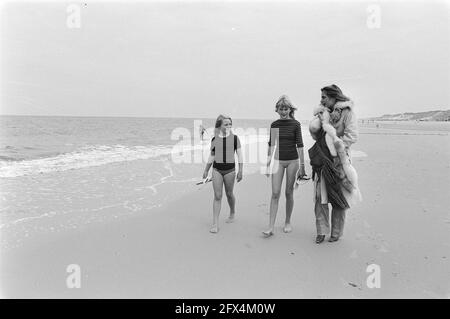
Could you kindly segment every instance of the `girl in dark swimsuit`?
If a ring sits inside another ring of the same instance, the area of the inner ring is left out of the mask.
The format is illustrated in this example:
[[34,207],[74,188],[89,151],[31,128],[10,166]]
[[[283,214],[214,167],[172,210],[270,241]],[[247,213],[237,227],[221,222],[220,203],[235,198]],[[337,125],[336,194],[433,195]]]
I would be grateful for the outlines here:
[[239,138],[231,132],[232,121],[230,117],[219,115],[216,121],[215,130],[215,135],[211,141],[211,152],[203,174],[203,179],[207,178],[211,166],[213,166],[212,179],[214,192],[213,213],[213,222],[210,233],[218,233],[218,222],[221,206],[223,187],[224,186],[230,210],[230,214],[226,222],[230,223],[234,221],[235,213],[235,197],[233,193],[234,183],[236,178],[235,161],[235,152],[238,156],[239,170],[237,174],[237,182],[242,181],[243,164],[243,160]]

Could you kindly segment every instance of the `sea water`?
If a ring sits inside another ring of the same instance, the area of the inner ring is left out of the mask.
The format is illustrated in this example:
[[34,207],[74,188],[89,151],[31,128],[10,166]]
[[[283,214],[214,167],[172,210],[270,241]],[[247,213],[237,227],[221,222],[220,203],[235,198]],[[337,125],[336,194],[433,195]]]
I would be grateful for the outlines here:
[[[56,232],[83,227],[83,225],[141,214],[146,214],[170,201],[199,188],[211,185],[199,186],[195,185],[201,178],[209,152],[209,142],[213,134],[215,119],[156,118],[7,116],[0,116],[0,226],[2,246],[10,246],[22,242],[38,233]],[[233,130],[240,138],[246,163],[245,174],[257,173],[267,158],[268,129],[272,120],[249,120],[233,119]],[[199,123],[207,129],[202,142],[199,133]],[[182,162],[178,155],[184,153]]]

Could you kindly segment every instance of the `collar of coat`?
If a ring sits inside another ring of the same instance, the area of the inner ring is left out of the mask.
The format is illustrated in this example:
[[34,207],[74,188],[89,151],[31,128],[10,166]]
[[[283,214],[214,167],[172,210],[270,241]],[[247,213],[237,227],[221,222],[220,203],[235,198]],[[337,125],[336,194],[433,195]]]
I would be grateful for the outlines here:
[[354,106],[354,102],[351,100],[347,101],[340,101],[335,103],[334,107],[335,109],[339,109],[344,110],[342,109],[349,108],[351,110],[353,110]]
[[341,115],[344,109],[345,110],[346,109],[353,110],[354,105],[352,101],[350,100],[348,101],[340,101],[336,103],[335,103],[333,111],[330,114],[330,121],[332,124],[336,123],[341,119]]
[[[340,101],[335,103],[334,110],[338,110],[340,114],[341,111],[342,113],[342,110],[347,108],[351,110],[355,109],[354,108],[354,104],[352,100],[348,100],[350,101]],[[322,111],[323,110],[323,106],[321,104],[313,109],[313,114],[316,115]]]

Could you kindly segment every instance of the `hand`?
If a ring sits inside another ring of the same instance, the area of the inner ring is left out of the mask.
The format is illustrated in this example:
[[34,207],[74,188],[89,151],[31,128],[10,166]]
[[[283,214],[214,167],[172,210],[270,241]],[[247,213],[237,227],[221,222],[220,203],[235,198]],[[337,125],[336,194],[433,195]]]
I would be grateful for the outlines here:
[[321,117],[322,122],[329,123],[330,121],[330,114],[328,110],[326,111],[324,111],[321,115],[322,119]]
[[297,174],[296,179],[303,177],[307,175],[305,169],[304,165],[300,165],[300,167],[298,171],[297,170]]
[[268,177],[270,176],[270,160],[267,164],[266,169],[265,176]]
[[323,122],[324,119],[323,114],[324,113],[320,113],[317,115],[321,122]]
[[301,166],[299,170],[300,172],[300,176],[302,177],[307,176],[306,171],[304,165],[302,168]]
[[240,182],[242,180],[243,176],[242,171],[239,171],[237,175],[237,182]]
[[203,177],[201,177],[205,180],[208,176],[208,171],[205,170],[203,174]]
[[325,109],[326,108],[322,105],[317,106],[315,109],[314,107],[313,114],[314,116],[319,115],[321,115]]

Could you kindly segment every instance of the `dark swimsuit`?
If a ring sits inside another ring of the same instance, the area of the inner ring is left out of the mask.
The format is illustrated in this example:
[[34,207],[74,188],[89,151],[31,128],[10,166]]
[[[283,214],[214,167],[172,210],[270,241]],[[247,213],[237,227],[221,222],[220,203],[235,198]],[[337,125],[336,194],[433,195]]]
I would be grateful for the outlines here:
[[235,162],[234,155],[237,149],[241,147],[239,139],[236,135],[231,133],[226,137],[213,137],[211,141],[211,154],[215,155],[215,159],[213,163],[213,168],[217,171],[223,176],[224,176],[235,171]]
[[218,172],[223,176],[224,176],[230,173],[235,172],[235,168],[230,169],[226,170],[220,170],[222,169],[213,168]]

